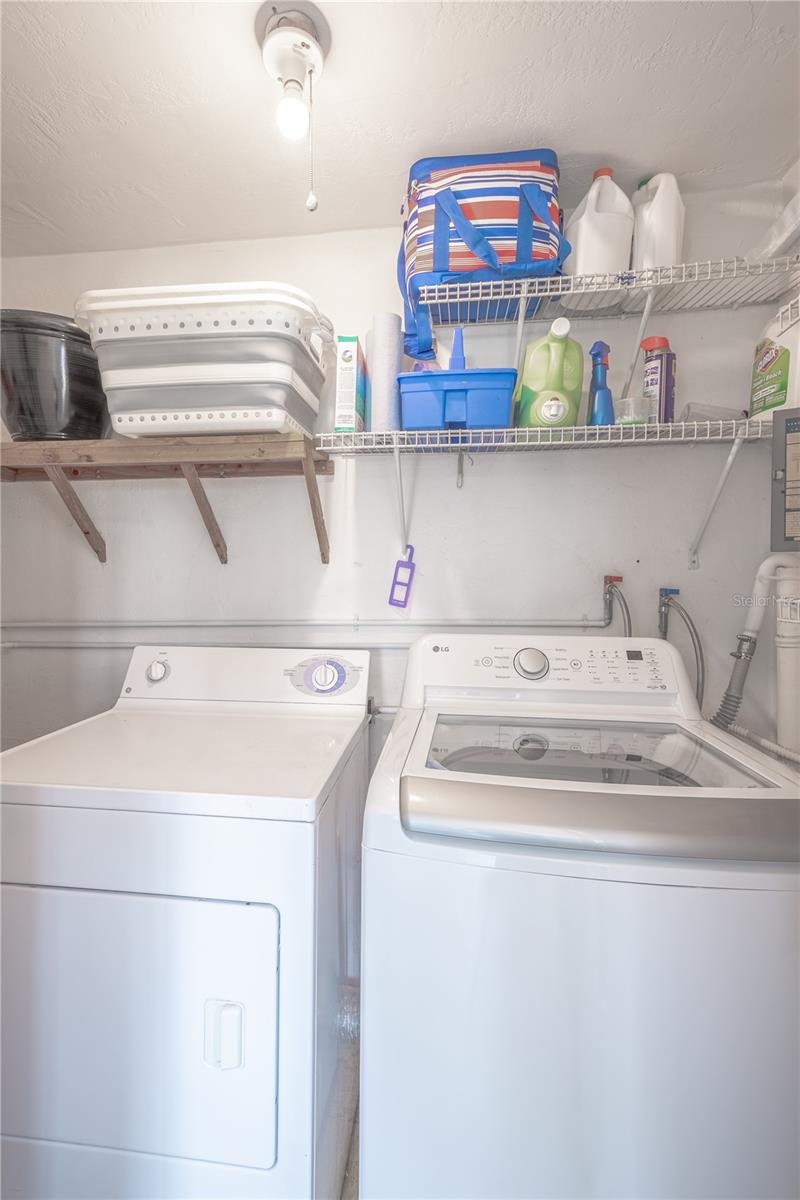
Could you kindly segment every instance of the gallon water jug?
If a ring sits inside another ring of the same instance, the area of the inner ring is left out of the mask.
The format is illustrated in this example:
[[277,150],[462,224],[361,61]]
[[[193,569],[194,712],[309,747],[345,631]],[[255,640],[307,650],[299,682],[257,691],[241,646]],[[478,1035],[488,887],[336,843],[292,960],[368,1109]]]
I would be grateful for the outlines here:
[[634,218],[633,252],[632,265],[635,271],[676,265],[682,263],[685,210],[676,179],[673,174],[661,173],[649,179],[642,180],[633,198]]
[[514,397],[515,402],[516,424],[521,427],[558,427],[576,425],[579,413],[583,374],[583,354],[581,346],[569,337],[570,321],[562,316],[554,321],[547,335],[529,344],[527,348]]
[[564,267],[564,274],[574,275],[618,273],[629,269],[634,220],[633,209],[628,198],[613,180],[611,167],[602,167],[595,171],[591,187],[568,221],[565,232],[572,249]]

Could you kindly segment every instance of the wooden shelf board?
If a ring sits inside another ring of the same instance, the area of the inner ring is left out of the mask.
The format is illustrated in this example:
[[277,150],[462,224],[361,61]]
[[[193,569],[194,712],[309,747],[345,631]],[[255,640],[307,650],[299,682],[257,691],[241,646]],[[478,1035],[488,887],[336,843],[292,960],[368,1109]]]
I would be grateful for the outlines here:
[[334,462],[302,434],[254,434],[178,438],[169,437],[75,441],[7,442],[0,449],[0,478],[3,482],[50,481],[100,561],[106,562],[106,545],[72,486],[74,482],[169,478],[181,479],[189,487],[221,563],[227,562],[227,545],[199,479],[212,478],[303,476],[322,562],[329,562],[329,545],[317,485],[317,476],[334,474]]
[[193,465],[200,471],[222,466],[235,469],[240,475],[247,468],[270,467],[270,473],[278,474],[281,467],[287,468],[286,473],[302,473],[309,441],[314,464],[328,462],[328,457],[301,434],[252,434],[179,438],[165,437],[133,439],[109,439],[94,441],[73,441],[7,442],[2,446],[2,465],[7,470],[42,470],[46,465],[81,470],[111,468],[142,469],[142,478],[152,473],[147,468],[175,468],[179,476],[182,464]]
[[[112,481],[173,478],[183,480],[182,465],[194,465],[200,477],[225,479],[236,478],[261,478],[295,476],[303,476],[304,472],[302,462],[246,462],[177,464],[173,463],[122,466],[100,465],[75,467],[67,466],[63,468],[65,477],[72,482],[89,481]],[[4,463],[2,467],[2,482],[22,482],[41,481],[47,478],[43,466],[11,467]],[[315,473],[319,476],[329,476],[334,474],[334,461],[327,459],[314,459]]]

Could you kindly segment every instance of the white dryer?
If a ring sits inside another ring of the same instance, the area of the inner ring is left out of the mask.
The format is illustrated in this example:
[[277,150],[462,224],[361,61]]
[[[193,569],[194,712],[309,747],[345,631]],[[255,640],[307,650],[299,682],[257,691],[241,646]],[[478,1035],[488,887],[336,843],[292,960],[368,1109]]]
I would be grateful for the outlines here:
[[411,651],[402,704],[370,785],[364,827],[362,981],[361,1197],[411,1200],[545,1198],[785,1200],[798,1194],[798,876],[800,777],[702,720],[678,654],[664,640],[544,637],[533,647],[512,636],[425,637]]
[[110,711],[7,752],[2,759],[3,1138],[4,1196],[28,1200],[222,1198],[269,1200],[339,1196],[356,1099],[360,835],[367,778],[366,733],[368,654],[269,649],[139,647],[133,654],[119,700]]

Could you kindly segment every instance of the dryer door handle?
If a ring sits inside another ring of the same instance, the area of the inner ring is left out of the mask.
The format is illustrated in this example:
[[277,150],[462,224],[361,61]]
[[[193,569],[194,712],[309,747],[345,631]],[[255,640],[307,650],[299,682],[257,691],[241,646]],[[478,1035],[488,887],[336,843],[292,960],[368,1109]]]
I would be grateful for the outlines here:
[[241,1003],[214,999],[208,999],[205,1004],[204,1039],[204,1060],[208,1066],[223,1070],[235,1069],[244,1065],[244,1007]]

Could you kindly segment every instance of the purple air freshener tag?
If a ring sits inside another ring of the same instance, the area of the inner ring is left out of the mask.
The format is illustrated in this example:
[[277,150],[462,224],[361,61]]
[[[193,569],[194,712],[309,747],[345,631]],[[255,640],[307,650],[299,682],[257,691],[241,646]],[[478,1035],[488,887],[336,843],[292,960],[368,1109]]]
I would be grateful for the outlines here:
[[388,603],[392,606],[406,608],[409,601],[411,587],[415,570],[415,565],[413,561],[414,547],[408,544],[406,558],[397,560],[394,572]]

